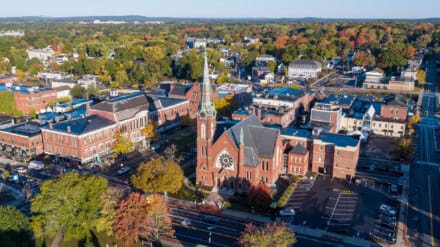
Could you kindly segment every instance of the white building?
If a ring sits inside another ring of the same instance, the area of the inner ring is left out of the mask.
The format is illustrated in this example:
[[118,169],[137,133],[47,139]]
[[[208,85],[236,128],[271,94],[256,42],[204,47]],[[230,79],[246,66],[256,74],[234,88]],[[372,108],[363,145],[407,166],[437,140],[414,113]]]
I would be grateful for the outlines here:
[[321,65],[319,62],[313,60],[305,59],[299,59],[301,60],[297,60],[290,63],[288,69],[288,74],[289,78],[303,78],[301,79],[317,78],[319,74],[322,70]]
[[47,48],[41,49],[31,49],[27,50],[29,60],[30,59],[36,58],[39,59],[41,61],[46,61],[54,57],[55,53],[52,48],[48,47]]

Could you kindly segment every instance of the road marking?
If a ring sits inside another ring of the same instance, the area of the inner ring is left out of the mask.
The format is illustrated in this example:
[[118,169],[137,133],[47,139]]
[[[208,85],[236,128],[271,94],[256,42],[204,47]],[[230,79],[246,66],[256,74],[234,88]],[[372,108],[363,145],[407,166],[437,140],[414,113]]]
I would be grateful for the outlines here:
[[433,224],[432,209],[431,192],[430,175],[428,175],[428,187],[429,205],[430,211],[429,215],[430,221],[431,241],[431,246],[435,246],[435,243],[433,229]]
[[330,217],[330,218],[327,223],[326,231],[327,231],[333,217],[333,215],[335,211],[339,201],[341,194],[342,193],[338,193],[338,198],[337,196],[336,202],[333,209],[331,214]]

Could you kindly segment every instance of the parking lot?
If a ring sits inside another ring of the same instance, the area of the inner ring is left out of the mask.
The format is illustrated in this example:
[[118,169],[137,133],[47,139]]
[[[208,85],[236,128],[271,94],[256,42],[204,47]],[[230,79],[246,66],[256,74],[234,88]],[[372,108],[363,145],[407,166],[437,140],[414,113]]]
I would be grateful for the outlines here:
[[284,220],[297,225],[302,225],[307,227],[325,230],[354,237],[358,237],[366,239],[372,239],[372,237],[377,231],[381,231],[380,227],[384,227],[380,218],[379,208],[383,204],[389,204],[391,194],[387,192],[387,188],[372,181],[357,184],[344,181],[323,176],[318,176],[314,182],[305,181],[300,183],[288,201],[285,208],[293,208],[296,216],[287,218]]

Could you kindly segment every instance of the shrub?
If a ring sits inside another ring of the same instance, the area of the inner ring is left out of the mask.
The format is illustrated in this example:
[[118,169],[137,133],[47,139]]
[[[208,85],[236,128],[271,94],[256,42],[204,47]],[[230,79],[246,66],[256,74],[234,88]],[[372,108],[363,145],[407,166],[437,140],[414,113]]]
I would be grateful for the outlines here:
[[277,206],[280,208],[284,207],[286,204],[288,200],[294,191],[296,187],[296,183],[291,183],[286,189],[283,193],[279,200],[278,199]]

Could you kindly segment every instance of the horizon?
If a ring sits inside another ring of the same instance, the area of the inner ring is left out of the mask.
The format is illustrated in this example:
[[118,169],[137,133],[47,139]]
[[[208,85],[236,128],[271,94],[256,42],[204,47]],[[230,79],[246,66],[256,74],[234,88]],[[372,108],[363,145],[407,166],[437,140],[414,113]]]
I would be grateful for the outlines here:
[[295,19],[306,18],[329,19],[418,19],[439,18],[440,1],[430,0],[424,0],[416,2],[408,0],[389,0],[385,2],[378,0],[369,0],[367,4],[354,1],[335,0],[330,2],[325,0],[310,0],[306,2],[300,2],[296,0],[276,0],[269,3],[262,0],[225,0],[220,2],[212,0],[195,0],[189,1],[167,0],[148,2],[140,0],[129,0],[121,4],[118,0],[96,1],[78,0],[74,2],[68,1],[41,0],[32,2],[18,0],[5,2],[0,12],[0,18],[41,17],[54,18],[104,16],[140,16],[152,18],[184,18],[189,19],[193,18],[214,19]]

